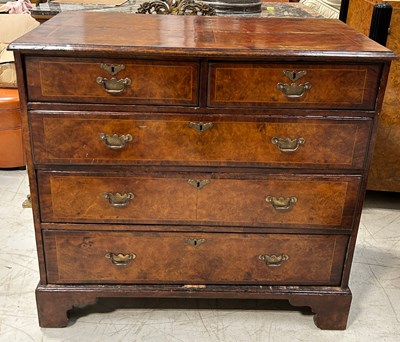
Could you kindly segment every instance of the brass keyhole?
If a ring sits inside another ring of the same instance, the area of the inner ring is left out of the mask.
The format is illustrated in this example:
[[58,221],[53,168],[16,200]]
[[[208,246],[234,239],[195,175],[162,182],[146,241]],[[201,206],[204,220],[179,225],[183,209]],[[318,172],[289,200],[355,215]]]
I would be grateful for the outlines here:
[[100,67],[108,72],[113,76],[114,76],[120,71],[125,69],[125,65],[117,65],[101,63]]
[[206,239],[200,238],[188,238],[184,241],[188,244],[194,247],[198,247],[199,246],[205,242],[206,242]]
[[283,74],[287,77],[293,82],[295,82],[304,76],[307,75],[307,71],[301,70],[303,71],[295,71],[285,70],[284,69]]
[[201,122],[189,122],[188,126],[191,128],[195,129],[198,133],[202,133],[208,130],[213,127],[213,123],[211,122],[205,122],[207,123]]
[[202,180],[197,180],[190,179],[188,180],[188,184],[189,184],[195,188],[199,190],[203,188],[205,185],[209,184],[210,181],[206,179]]

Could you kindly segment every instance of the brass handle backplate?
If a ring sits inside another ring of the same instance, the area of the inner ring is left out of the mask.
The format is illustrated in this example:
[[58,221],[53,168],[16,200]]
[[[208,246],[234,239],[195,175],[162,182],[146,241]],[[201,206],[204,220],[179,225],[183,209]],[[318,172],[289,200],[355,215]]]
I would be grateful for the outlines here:
[[305,143],[305,139],[300,137],[301,138],[296,138],[292,140],[293,139],[287,138],[273,137],[271,140],[272,143],[278,147],[280,151],[285,152],[292,152],[296,151],[299,147]]
[[128,78],[121,79],[117,79],[113,77],[109,79],[102,77],[98,77],[97,76],[96,81],[99,85],[102,85],[103,89],[110,94],[115,95],[113,94],[118,94],[124,91],[125,87],[126,86],[131,84],[131,80]]
[[288,197],[284,197],[266,196],[266,201],[272,204],[273,208],[276,210],[287,211],[291,209],[297,201],[297,198],[294,196]]
[[283,263],[289,259],[288,255],[284,254],[278,255],[271,254],[273,255],[259,255],[259,259],[264,262],[267,266],[272,267],[278,267],[282,265]]
[[105,257],[111,261],[114,265],[119,266],[125,266],[129,264],[132,260],[136,258],[136,255],[132,253],[133,254],[124,254],[120,253],[116,254],[111,252],[107,252],[109,253],[106,253]]
[[128,202],[134,198],[134,194],[130,192],[128,193],[123,194],[117,193],[105,192],[103,195],[106,200],[108,200],[109,204],[114,207],[125,207],[130,203]]
[[205,122],[207,123],[199,122],[189,122],[188,126],[191,128],[195,129],[197,132],[202,133],[209,129],[213,127],[213,123],[211,122]]
[[106,146],[112,149],[116,150],[121,149],[125,147],[127,143],[132,141],[132,137],[130,134],[122,135],[115,134],[111,135],[108,135],[104,133],[100,133],[99,136],[100,140],[104,142]]
[[292,82],[289,84],[281,82],[277,83],[277,88],[285,94],[289,98],[298,98],[303,96],[307,90],[311,89],[312,85],[308,82],[303,83],[305,84],[300,84],[294,83],[299,79],[307,74],[307,71],[301,70],[303,71],[296,71],[284,70],[283,75],[287,77]]

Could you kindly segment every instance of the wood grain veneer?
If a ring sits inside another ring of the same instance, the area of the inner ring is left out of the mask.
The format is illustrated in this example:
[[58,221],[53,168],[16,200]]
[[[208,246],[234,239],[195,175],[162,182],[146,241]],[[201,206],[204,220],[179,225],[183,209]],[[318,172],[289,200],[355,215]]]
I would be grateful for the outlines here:
[[[34,112],[32,116],[32,133],[34,137],[34,148],[35,162],[43,164],[61,163],[82,164],[117,164],[124,165],[139,164],[158,165],[162,164],[205,165],[224,165],[275,166],[289,165],[295,168],[308,168],[311,163],[314,168],[329,168],[340,169],[347,168],[362,169],[365,162],[368,138],[371,133],[372,119],[353,120],[290,118],[285,119],[244,117],[240,118],[232,116],[224,118],[211,114],[204,118],[204,123],[212,123],[212,128],[200,133],[192,128],[190,124],[199,122],[198,116],[178,116],[164,115],[157,118],[155,114],[120,113],[118,119],[110,113],[99,112],[88,115],[83,112],[58,114],[50,114],[43,112]],[[106,134],[132,135],[132,139],[123,149],[115,150],[108,147],[100,137],[101,133]],[[302,138],[304,142],[295,153],[282,151],[272,140],[278,137]]]
[[[60,284],[83,283],[120,283],[221,284],[286,284],[304,285],[309,284],[339,285],[348,236],[339,235],[304,235],[300,237],[292,235],[274,234],[269,235],[243,234],[164,233],[66,232],[46,231],[44,236],[46,245],[45,253],[49,260],[47,271],[50,283]],[[109,267],[112,262],[107,256],[109,252],[135,255],[128,264],[117,267]],[[258,256],[266,254],[283,254],[289,257],[283,262],[281,267],[268,266]],[[188,241],[194,238],[201,241],[198,246],[191,245]],[[173,251],[180,250],[179,254]]]

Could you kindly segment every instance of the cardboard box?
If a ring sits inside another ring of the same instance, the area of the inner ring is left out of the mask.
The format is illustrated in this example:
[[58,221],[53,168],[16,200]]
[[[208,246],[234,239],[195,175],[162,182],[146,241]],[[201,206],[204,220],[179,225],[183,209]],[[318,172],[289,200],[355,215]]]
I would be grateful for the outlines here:
[[0,87],[7,87],[16,88],[17,86],[16,75],[13,52],[7,50],[8,44],[38,26],[39,26],[39,22],[34,19],[28,14],[0,14]]

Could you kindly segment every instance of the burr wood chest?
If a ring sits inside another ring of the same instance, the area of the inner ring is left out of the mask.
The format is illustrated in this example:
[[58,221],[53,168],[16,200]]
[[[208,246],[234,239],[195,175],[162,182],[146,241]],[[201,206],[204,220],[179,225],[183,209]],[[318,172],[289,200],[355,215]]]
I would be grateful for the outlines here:
[[12,44],[16,59],[40,270],[40,281],[36,291],[39,322],[42,327],[62,327],[68,323],[67,312],[76,305],[90,304],[102,297],[158,297],[287,299],[293,306],[311,306],[316,325],[323,329],[345,329],[351,300],[348,283],[379,112],[393,53],[338,21],[317,19],[274,19],[219,17],[186,17],[73,12],[60,14]]

